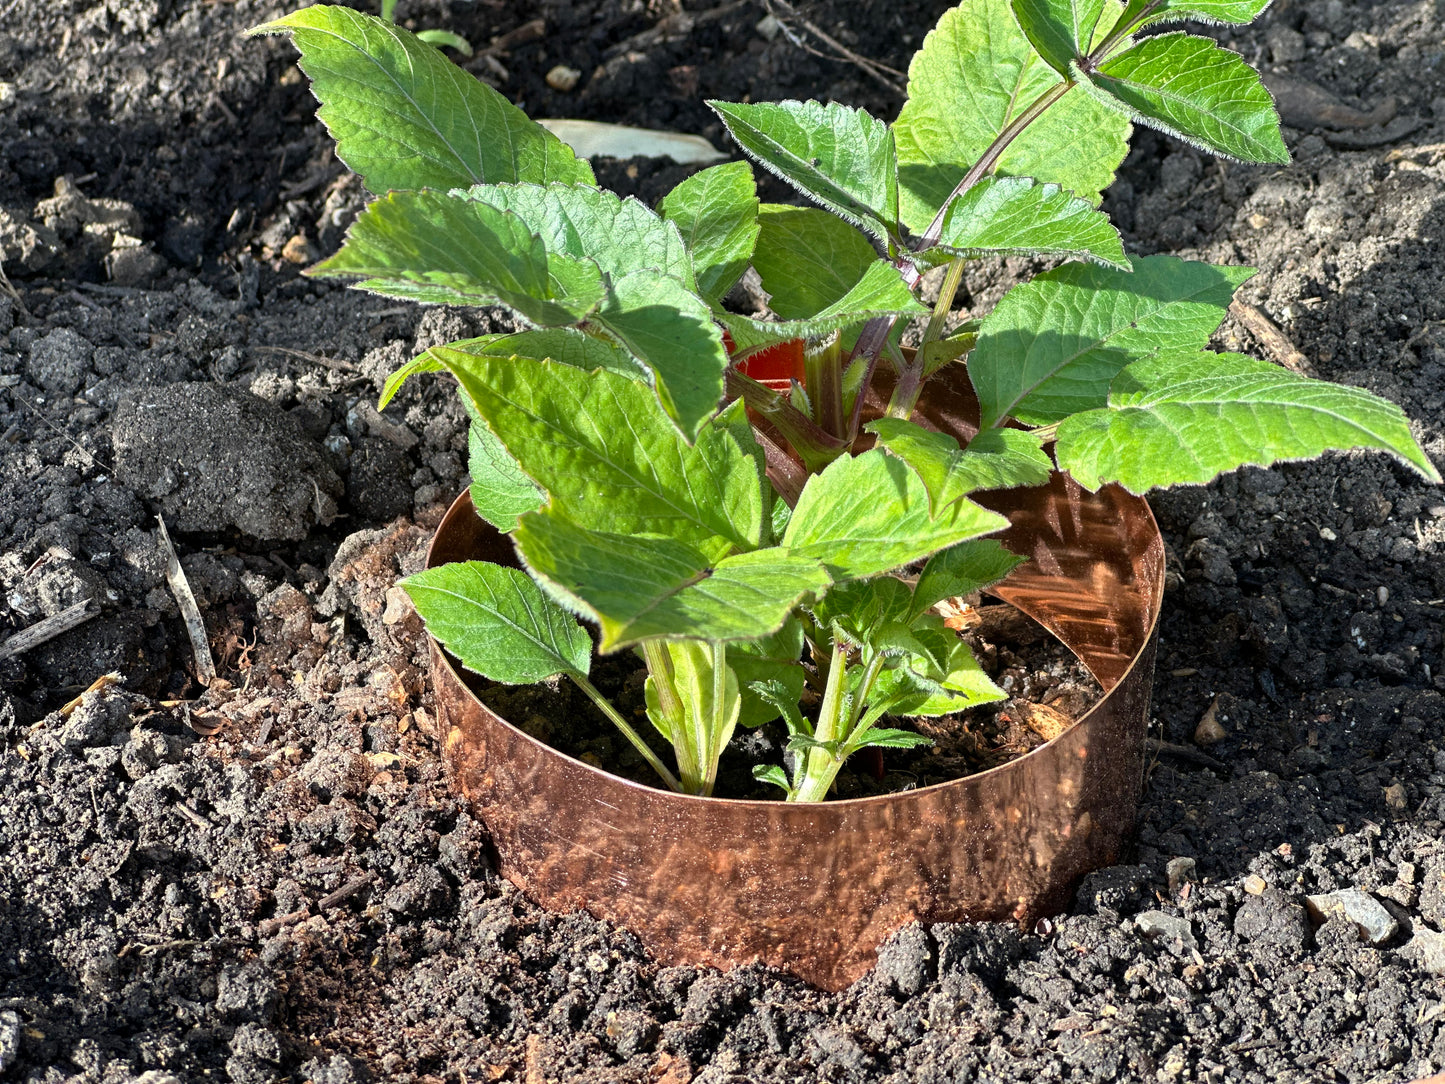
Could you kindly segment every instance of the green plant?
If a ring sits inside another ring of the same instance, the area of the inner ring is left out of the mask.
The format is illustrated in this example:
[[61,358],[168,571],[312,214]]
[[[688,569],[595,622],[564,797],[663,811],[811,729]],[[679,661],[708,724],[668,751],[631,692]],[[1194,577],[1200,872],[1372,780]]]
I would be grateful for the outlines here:
[[[418,39],[432,45],[439,47],[449,47],[468,57],[473,56],[473,50],[467,39],[453,32],[439,29],[425,29],[415,33]],[[386,22],[393,23],[397,0],[381,0],[380,11],[380,18]]]
[[[359,288],[430,303],[507,306],[524,330],[437,346],[392,376],[383,403],[415,372],[449,369],[471,410],[472,500],[481,515],[512,537],[527,573],[478,562],[435,568],[405,581],[430,630],[472,669],[498,682],[529,683],[564,674],[590,695],[672,787],[707,795],[733,729],[782,717],[791,735],[789,765],[759,771],[794,800],[822,800],[846,756],[869,745],[912,745],[925,739],[886,724],[892,716],[943,714],[1003,696],[931,610],[938,601],[994,583],[1019,560],[988,538],[1005,520],[969,499],[978,490],[1042,484],[1056,464],[1088,488],[1115,481],[1135,492],[1335,448],[1383,448],[1431,480],[1440,479],[1397,408],[1360,390],[1305,379],[1264,362],[1204,349],[1248,271],[1166,257],[1130,258],[1097,202],[1126,152],[1131,120],[1159,127],[1215,153],[1256,162],[1288,161],[1270,95],[1239,56],[1183,32],[1136,37],[1154,23],[1189,18],[1248,23],[1269,0],[969,0],[944,15],[911,63],[908,102],[891,126],[858,109],[823,103],[712,104],[740,146],[819,207],[760,205],[747,163],[720,164],[686,179],[653,210],[596,188],[591,168],[500,96],[406,35],[347,9],[313,6],[258,29],[293,33],[341,156],[376,195],[339,252],[310,273],[359,279]],[[647,662],[647,717],[675,749],[676,776],[587,680],[594,646],[575,614],[596,624],[602,653],[634,647]],[[1047,254],[1067,261],[1012,290],[989,314],[948,330],[964,260],[987,254]],[[940,367],[963,363],[980,399],[982,430],[964,446],[911,420],[922,386]],[[728,312],[723,297],[751,263],[771,297],[771,320]],[[862,395],[881,363],[895,370],[886,416],[861,427]],[[757,360],[797,348],[782,392],[758,379]],[[914,296],[923,272],[946,266],[932,312]],[[896,346],[903,324],[927,318],[912,356]],[[853,454],[862,427],[879,446]]]

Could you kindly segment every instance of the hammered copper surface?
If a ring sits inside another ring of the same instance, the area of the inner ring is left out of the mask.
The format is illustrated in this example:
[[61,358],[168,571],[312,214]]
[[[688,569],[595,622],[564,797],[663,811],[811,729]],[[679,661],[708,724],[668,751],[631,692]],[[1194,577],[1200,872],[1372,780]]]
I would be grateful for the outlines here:
[[[1032,557],[995,592],[1053,630],[1097,675],[1107,694],[1076,726],[1035,752],[979,775],[892,796],[809,805],[696,798],[634,784],[567,757],[521,732],[488,710],[469,687],[455,661],[431,642],[433,668],[452,776],[480,812],[495,841],[502,873],[541,905],[563,911],[580,908],[633,930],[660,962],[724,968],[759,959],[830,991],[848,986],[874,965],[876,946],[909,921],[1030,920],[1063,908],[1081,875],[1115,860],[1132,826],[1142,780],[1142,749],[1154,661],[1154,630],[1162,594],[1163,546],[1146,503],[1112,486],[1092,495],[1058,475],[1050,486],[992,495],[988,503],[1011,516],[1005,544]],[[461,558],[515,562],[510,542],[476,517],[465,493],[444,519],[428,556],[429,567]]]

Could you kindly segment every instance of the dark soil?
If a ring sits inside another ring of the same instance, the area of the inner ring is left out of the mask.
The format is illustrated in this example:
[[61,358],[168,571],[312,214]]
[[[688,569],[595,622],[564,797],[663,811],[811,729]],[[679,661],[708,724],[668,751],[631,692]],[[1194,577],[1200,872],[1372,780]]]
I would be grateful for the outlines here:
[[[464,416],[440,381],[417,381],[381,416],[371,406],[383,375],[426,345],[489,329],[493,317],[395,304],[298,278],[298,267],[335,247],[363,197],[333,157],[285,41],[244,41],[239,31],[285,10],[273,0],[0,0],[0,248],[23,305],[0,299],[0,638],[88,598],[97,617],[0,668],[0,1076],[32,1082],[217,1079],[527,1081],[1409,1080],[1445,1067],[1445,694],[1445,498],[1382,458],[1338,455],[1155,497],[1175,569],[1162,629],[1153,764],[1133,855],[1085,881],[1070,912],[1030,933],[1003,926],[908,928],[884,947],[876,971],[836,996],[754,967],[727,974],[657,966],[625,931],[539,911],[489,872],[486,831],[445,789],[419,627],[392,585],[417,565],[440,508],[464,483]],[[1445,457],[1445,14],[1438,0],[1278,0],[1259,26],[1225,37],[1268,72],[1282,96],[1295,163],[1281,170],[1221,163],[1145,131],[1106,202],[1136,252],[1168,251],[1260,268],[1242,296],[1275,320],[1319,375],[1368,387],[1402,404],[1438,465]],[[549,33],[471,65],[532,111],[677,128],[722,140],[702,98],[834,97],[891,116],[900,98],[805,34],[761,36],[762,6],[641,0],[417,2],[401,13],[485,44],[541,15]],[[805,17],[860,53],[899,69],[945,4],[802,3]],[[154,528],[166,515],[230,690],[200,694]],[[1397,932],[1372,945],[1345,919],[1308,919],[1304,895],[1359,887],[1392,913]],[[604,163],[603,179],[655,198],[685,172],[668,163]],[[983,307],[1030,267],[977,267],[964,301]],[[547,90],[542,77],[557,62],[585,73],[571,95]],[[110,670],[125,680],[64,715],[59,708]],[[1219,346],[1264,351],[1244,324],[1229,322]],[[1196,749],[1195,730],[1209,707],[1224,734]]]

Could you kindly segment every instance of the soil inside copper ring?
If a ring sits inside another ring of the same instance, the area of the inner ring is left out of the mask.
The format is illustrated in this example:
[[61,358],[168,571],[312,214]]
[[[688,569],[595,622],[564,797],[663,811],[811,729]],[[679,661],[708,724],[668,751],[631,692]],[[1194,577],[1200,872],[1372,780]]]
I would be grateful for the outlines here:
[[[952,618],[987,673],[1011,696],[949,717],[894,719],[888,724],[915,730],[936,740],[934,745],[913,750],[887,749],[855,755],[841,770],[832,798],[860,798],[899,792],[961,778],[1005,763],[1036,748],[1081,717],[1104,695],[1100,685],[1078,658],[1054,636],[1013,606],[987,598]],[[569,756],[646,786],[659,786],[656,775],[609,721],[569,682],[555,681],[529,686],[505,686],[466,674],[470,687],[487,706],[536,739]],[[760,800],[781,799],[781,790],[753,779],[754,765],[782,764],[787,735],[780,721],[749,730],[739,729],[721,761],[715,797]],[[672,750],[647,722],[643,697],[644,665],[632,652],[594,657],[592,680],[670,765]]]

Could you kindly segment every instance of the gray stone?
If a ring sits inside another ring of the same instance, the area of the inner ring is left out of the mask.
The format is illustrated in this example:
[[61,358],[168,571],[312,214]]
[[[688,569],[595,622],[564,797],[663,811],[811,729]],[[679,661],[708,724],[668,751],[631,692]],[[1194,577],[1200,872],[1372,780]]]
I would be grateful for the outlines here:
[[1379,946],[1389,941],[1398,931],[1399,925],[1395,918],[1372,896],[1356,888],[1351,888],[1331,893],[1307,896],[1306,903],[1312,918],[1321,923],[1335,916],[1340,916],[1354,925],[1362,937],[1372,945]]
[[1305,907],[1277,888],[1266,888],[1263,892],[1246,899],[1235,916],[1234,932],[1243,939],[1295,950],[1303,949],[1307,943],[1310,931],[1310,923]]
[[0,1013],[0,1075],[3,1075],[18,1058],[21,1044],[22,1024],[20,1016],[11,1009]]
[[112,422],[117,477],[145,497],[159,502],[171,529],[177,532],[216,532],[234,528],[259,540],[304,540],[312,526],[333,521],[343,486],[320,445],[308,438],[297,420],[248,392],[209,383],[181,383],[130,391],[121,398]]
[[91,363],[94,352],[92,344],[70,328],[59,328],[39,339],[32,345],[26,371],[31,380],[52,394],[72,395],[78,390]]
[[1177,951],[1197,948],[1197,942],[1194,937],[1189,919],[1179,916],[1172,916],[1160,911],[1148,911],[1140,914],[1134,918],[1135,925],[1141,935],[1151,940],[1161,939]]
[[1416,925],[1412,938],[1400,951],[1400,955],[1431,974],[1445,975],[1445,934],[1439,933],[1422,925]]
[[1166,866],[1166,876],[1170,894],[1175,896],[1184,884],[1190,881],[1196,876],[1197,868],[1195,860],[1188,857],[1176,857],[1168,862]]

